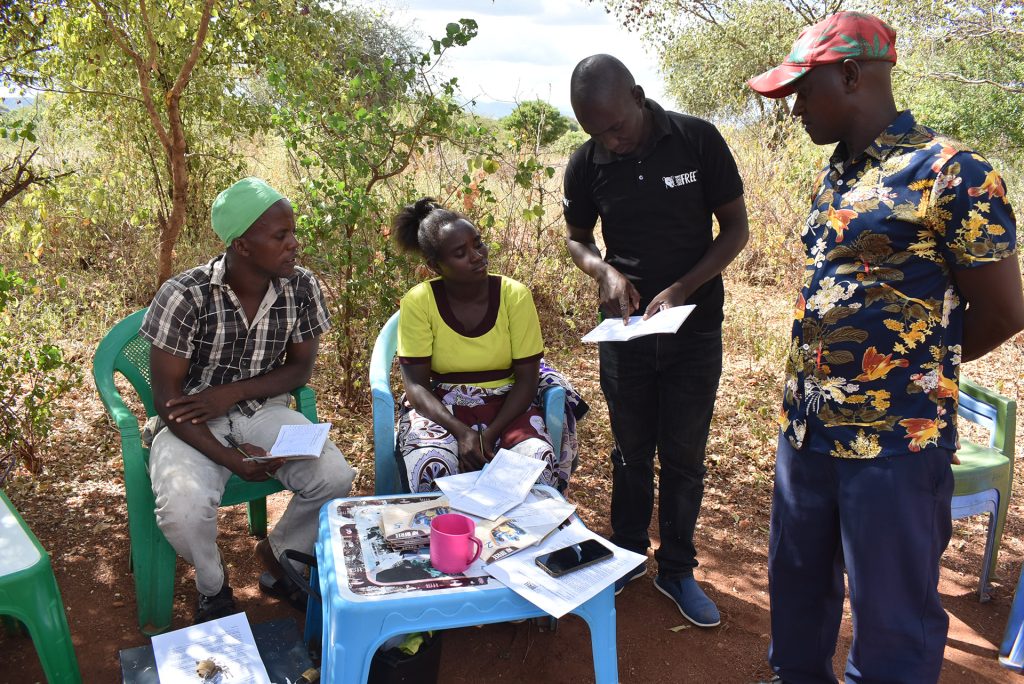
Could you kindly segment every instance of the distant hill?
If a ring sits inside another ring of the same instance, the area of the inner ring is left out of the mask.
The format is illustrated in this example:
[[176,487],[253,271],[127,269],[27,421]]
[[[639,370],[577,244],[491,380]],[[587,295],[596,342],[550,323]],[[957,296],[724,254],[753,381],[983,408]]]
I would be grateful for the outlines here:
[[33,104],[34,98],[25,96],[27,97],[6,97],[0,98],[0,111],[8,111],[13,110]]
[[[469,109],[479,115],[496,119],[500,119],[512,113],[516,106],[515,102],[493,101],[485,101],[477,99],[474,104],[469,105]],[[562,111],[561,113],[571,119],[575,119],[573,111]]]
[[515,107],[515,103],[492,101],[487,101],[478,100],[473,104],[469,105],[468,109],[479,115],[499,119],[511,114]]

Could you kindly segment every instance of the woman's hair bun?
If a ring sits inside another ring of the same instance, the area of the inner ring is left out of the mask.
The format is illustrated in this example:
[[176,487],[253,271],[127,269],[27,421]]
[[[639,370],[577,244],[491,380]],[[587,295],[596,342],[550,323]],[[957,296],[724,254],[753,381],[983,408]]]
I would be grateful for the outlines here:
[[415,202],[413,214],[417,223],[422,222],[433,210],[437,208],[434,198],[425,197]]

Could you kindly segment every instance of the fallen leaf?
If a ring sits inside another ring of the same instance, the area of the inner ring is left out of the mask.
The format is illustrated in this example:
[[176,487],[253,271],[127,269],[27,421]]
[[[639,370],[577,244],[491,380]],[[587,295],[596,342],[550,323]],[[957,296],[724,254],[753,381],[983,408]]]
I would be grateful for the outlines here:
[[691,625],[687,624],[682,624],[677,626],[669,628],[669,631],[678,632],[682,630],[689,629]]

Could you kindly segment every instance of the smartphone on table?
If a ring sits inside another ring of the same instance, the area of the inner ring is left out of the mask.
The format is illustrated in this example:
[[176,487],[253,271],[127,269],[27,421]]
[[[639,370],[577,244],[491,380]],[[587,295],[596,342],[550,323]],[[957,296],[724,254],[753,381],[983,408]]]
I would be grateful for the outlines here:
[[538,556],[534,562],[553,577],[559,577],[571,572],[593,564],[613,556],[612,551],[595,539],[587,539],[580,543],[569,546]]

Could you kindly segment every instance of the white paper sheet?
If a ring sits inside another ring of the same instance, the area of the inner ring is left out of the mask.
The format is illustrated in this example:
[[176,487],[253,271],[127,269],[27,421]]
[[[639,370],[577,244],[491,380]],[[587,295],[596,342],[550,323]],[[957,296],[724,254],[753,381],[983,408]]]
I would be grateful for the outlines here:
[[319,458],[329,435],[331,423],[282,425],[277,438],[267,457],[249,457],[249,460],[257,461],[278,458],[305,459]]
[[490,520],[494,520],[523,501],[546,465],[543,461],[500,448],[492,460],[469,487],[465,486],[474,473],[467,473],[448,477],[438,478],[435,482],[443,493],[448,496],[451,508]]
[[696,305],[685,305],[663,309],[646,320],[641,316],[631,316],[627,325],[623,325],[622,317],[607,318],[582,338],[583,342],[625,341],[645,335],[661,333],[675,333],[694,309]]
[[[495,562],[487,566],[487,572],[497,580],[554,617],[559,618],[593,597],[627,572],[646,560],[645,556],[623,549],[600,537],[575,520],[571,525],[557,531],[539,545]],[[586,540],[595,539],[613,551],[613,557],[555,578],[536,565],[536,558],[541,555]]]
[[157,671],[161,684],[194,684],[205,680],[196,673],[200,663],[214,673],[204,681],[221,684],[271,684],[269,676],[260,657],[245,613],[239,613],[219,619],[151,637]]

